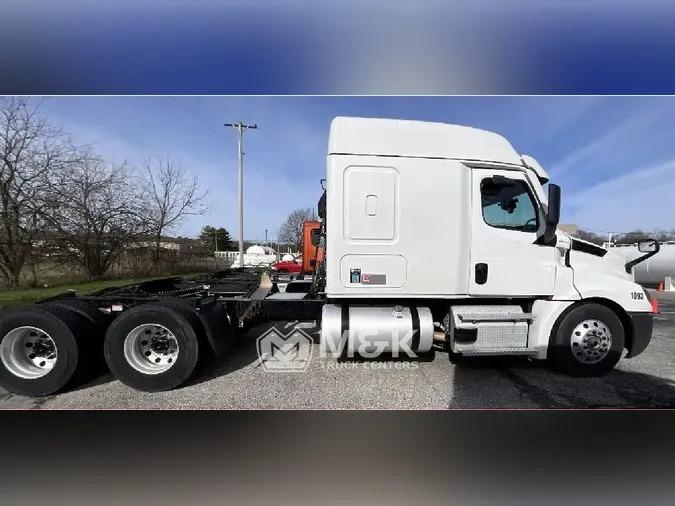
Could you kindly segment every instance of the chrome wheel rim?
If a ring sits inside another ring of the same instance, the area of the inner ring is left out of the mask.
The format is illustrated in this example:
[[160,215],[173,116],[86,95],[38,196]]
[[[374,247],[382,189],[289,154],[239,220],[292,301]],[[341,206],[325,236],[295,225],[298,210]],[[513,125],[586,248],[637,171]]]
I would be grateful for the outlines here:
[[124,343],[124,356],[130,366],[140,373],[148,375],[160,374],[170,369],[176,362],[179,351],[178,343],[174,334],[164,326],[156,324],[144,324],[137,327],[127,334]]
[[57,361],[57,347],[51,336],[41,329],[30,326],[22,326],[14,329],[5,335],[0,344],[0,359],[7,370],[12,374],[23,379],[38,379],[48,374],[53,368]]
[[572,332],[570,345],[572,350],[573,356],[580,362],[586,364],[593,364],[601,362],[607,355],[611,348],[612,340],[612,336],[606,324],[599,320],[595,319],[589,319],[583,321],[576,326]]

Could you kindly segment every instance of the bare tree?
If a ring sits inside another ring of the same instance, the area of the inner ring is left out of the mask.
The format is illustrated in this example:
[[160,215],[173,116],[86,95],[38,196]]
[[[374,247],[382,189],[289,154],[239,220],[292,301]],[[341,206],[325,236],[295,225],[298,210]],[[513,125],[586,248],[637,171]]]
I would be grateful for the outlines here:
[[649,238],[650,234],[648,234],[640,230],[634,230],[634,231],[624,234],[617,236],[613,241],[614,243],[619,245],[632,244],[637,242],[641,240]]
[[196,175],[190,175],[182,163],[173,161],[170,157],[157,157],[153,162],[144,156],[142,163],[143,171],[142,177],[143,197],[149,233],[153,239],[153,264],[157,265],[160,259],[162,236],[176,229],[186,217],[204,214],[206,210],[206,199],[209,192],[200,189]]
[[91,155],[61,172],[53,179],[51,187],[53,202],[44,210],[49,227],[49,238],[62,259],[80,267],[93,279],[104,276],[126,247],[138,242],[147,226],[143,219],[142,205],[133,175],[126,164],[109,163],[97,156]]
[[603,237],[593,232],[587,231],[582,229],[578,229],[574,235],[576,238],[593,243],[601,246],[604,244],[605,240]]
[[0,273],[9,287],[18,286],[22,269],[33,248],[34,241],[43,226],[42,213],[45,205],[51,200],[49,180],[54,171],[63,169],[78,159],[81,153],[63,133],[38,115],[39,102],[35,105],[26,97],[0,97]]
[[656,230],[654,234],[653,233],[653,238],[654,238],[661,242],[671,241],[675,240],[675,230],[668,231],[664,230]]
[[279,242],[291,244],[299,251],[302,247],[303,237],[303,225],[305,221],[309,221],[315,219],[315,214],[313,210],[309,208],[301,208],[295,210],[289,214],[284,222],[281,226],[278,232],[278,238]]

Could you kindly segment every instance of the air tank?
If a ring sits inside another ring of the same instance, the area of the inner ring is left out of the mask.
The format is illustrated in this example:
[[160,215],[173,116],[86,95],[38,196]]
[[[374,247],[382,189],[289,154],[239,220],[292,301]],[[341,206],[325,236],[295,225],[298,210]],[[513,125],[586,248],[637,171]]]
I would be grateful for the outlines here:
[[[639,264],[633,267],[634,278],[637,283],[647,286],[656,286],[664,281],[666,276],[670,276],[675,280],[675,243],[661,243],[660,251],[650,258]],[[614,246],[609,248],[610,252],[620,255],[628,261],[632,260],[645,254],[639,252],[636,245],[629,245],[625,246]]]

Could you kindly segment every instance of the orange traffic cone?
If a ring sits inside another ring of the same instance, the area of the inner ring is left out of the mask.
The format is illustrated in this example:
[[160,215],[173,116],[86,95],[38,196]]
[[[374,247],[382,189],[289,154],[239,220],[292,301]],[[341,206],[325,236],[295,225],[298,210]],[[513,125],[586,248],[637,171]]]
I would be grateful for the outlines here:
[[652,313],[657,314],[659,313],[658,303],[658,299],[654,298],[652,298],[651,303],[652,309]]
[[659,284],[658,291],[662,291],[664,290],[664,286],[662,282]]

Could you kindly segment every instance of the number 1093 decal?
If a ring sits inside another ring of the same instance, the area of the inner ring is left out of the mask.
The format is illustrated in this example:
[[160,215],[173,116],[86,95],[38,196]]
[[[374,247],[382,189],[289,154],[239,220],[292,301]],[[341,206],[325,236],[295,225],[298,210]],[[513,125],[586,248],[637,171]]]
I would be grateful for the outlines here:
[[632,292],[631,297],[633,299],[638,300],[642,300],[645,298],[645,294],[642,292]]

